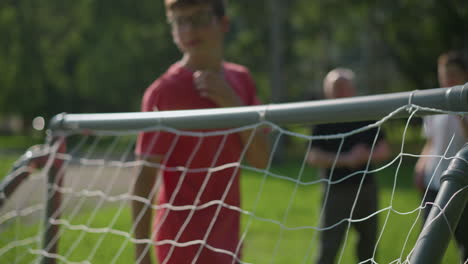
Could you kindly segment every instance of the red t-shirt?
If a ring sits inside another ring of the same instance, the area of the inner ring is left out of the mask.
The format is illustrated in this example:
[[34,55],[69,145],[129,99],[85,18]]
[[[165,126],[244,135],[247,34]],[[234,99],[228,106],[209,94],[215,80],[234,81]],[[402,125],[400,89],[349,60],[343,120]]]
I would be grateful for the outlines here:
[[[162,169],[163,182],[158,194],[158,204],[165,208],[156,212],[154,227],[156,231],[156,253],[161,264],[167,258],[166,263],[182,264],[191,263],[201,249],[197,263],[232,263],[233,256],[219,251],[229,252],[235,255],[239,242],[240,213],[230,207],[240,208],[239,173],[240,156],[243,146],[238,135],[233,133],[217,136],[197,136],[183,135],[166,132],[155,131],[141,133],[137,140],[136,155],[163,155],[165,168]],[[212,101],[200,96],[193,83],[193,72],[176,63],[147,89],[143,98],[142,111],[158,111],[213,108],[220,107]],[[223,66],[226,79],[245,105],[255,105],[259,103],[254,83],[247,69],[242,66],[225,62]],[[182,206],[198,206],[195,210],[180,207]]]

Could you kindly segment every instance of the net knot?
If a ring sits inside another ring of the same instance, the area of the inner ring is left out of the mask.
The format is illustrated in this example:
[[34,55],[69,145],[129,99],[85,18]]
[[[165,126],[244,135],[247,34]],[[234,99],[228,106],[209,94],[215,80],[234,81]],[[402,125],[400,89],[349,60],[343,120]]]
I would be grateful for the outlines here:
[[266,114],[268,110],[269,105],[268,106],[267,104],[265,108],[258,111],[258,122],[261,123],[265,122],[266,120]]
[[415,93],[419,90],[415,90],[411,92],[408,98],[408,103],[406,107],[406,110],[410,113],[412,113],[416,108],[414,104],[413,105],[413,100]]

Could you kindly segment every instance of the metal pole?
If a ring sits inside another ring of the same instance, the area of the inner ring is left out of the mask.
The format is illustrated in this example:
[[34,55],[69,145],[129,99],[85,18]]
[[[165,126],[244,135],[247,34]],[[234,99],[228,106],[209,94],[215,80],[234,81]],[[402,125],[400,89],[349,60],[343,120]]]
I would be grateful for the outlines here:
[[[58,175],[58,171],[52,166],[48,172],[47,179],[46,206],[45,218],[44,225],[43,244],[43,248],[47,253],[52,254],[57,253],[58,245],[58,239],[55,238],[58,233],[58,226],[51,223],[49,219],[57,218],[57,211],[60,206],[60,197],[59,192],[54,191],[54,185],[62,181]],[[56,264],[56,259],[44,255],[41,264]]]
[[48,135],[51,137],[49,145],[54,146],[55,145],[53,153],[52,152],[48,159],[52,159],[52,163],[47,173],[47,181],[46,204],[43,239],[43,250],[50,255],[43,256],[41,264],[55,264],[57,259],[52,256],[58,253],[58,245],[59,239],[58,240],[59,225],[53,224],[51,220],[60,218],[60,209],[62,196],[60,191],[56,190],[57,187],[62,188],[65,173],[64,170],[64,162],[56,157],[57,153],[66,153],[66,148],[65,139],[61,137],[52,138],[50,134]]
[[[440,88],[410,92],[396,93],[327,100],[244,107],[170,111],[125,113],[93,114],[61,114],[54,117],[50,124],[51,130],[140,130],[158,125],[162,125],[178,129],[218,129],[256,124],[263,120],[279,124],[317,124],[331,122],[345,122],[369,120],[378,120],[395,110],[410,103],[420,106],[452,111],[468,111],[468,83],[463,86],[457,86],[449,88]],[[409,116],[408,111],[402,111],[394,118],[400,118]],[[420,111],[421,115],[429,113]]]
[[[270,0],[270,29],[271,61],[270,79],[271,95],[271,102],[276,103],[280,103],[283,99],[284,78],[283,77],[284,69],[282,68],[284,65],[283,61],[284,55],[284,45],[283,41],[284,37],[284,29],[283,31],[284,23],[284,7],[287,2],[283,0]],[[284,140],[280,140],[277,145],[274,157],[276,161],[281,161],[283,157],[285,141]]]
[[433,264],[440,263],[444,255],[451,237],[466,206],[468,201],[468,164],[468,144],[464,144],[466,145],[458,152],[456,156],[451,162],[447,170],[444,172],[441,180],[442,184],[436,199],[427,219],[424,228],[420,234],[411,257],[410,264]]

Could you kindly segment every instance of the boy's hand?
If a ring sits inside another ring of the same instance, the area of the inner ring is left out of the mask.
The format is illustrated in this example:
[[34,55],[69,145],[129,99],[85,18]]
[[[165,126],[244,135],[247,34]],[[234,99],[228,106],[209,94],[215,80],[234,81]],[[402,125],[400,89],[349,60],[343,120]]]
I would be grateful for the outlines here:
[[200,96],[206,98],[210,99],[221,107],[232,107],[241,106],[242,104],[240,99],[227,82],[224,77],[222,72],[218,72],[207,70],[203,71],[196,71],[193,76],[194,78],[194,83],[196,88],[199,92]]

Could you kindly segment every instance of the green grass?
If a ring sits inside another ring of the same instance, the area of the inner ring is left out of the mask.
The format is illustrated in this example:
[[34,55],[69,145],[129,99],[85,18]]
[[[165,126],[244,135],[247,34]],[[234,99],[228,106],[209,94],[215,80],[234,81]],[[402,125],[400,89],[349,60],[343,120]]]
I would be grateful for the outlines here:
[[[241,182],[243,209],[254,212],[255,217],[243,216],[241,232],[248,231],[243,248],[243,261],[251,263],[272,263],[271,259],[275,259],[274,263],[313,263],[317,246],[317,232],[309,228],[290,230],[281,228],[280,223],[288,228],[317,226],[320,207],[321,185],[296,185],[297,181],[289,181],[272,177],[265,177],[254,173],[244,172]],[[87,259],[92,263],[111,263],[114,257],[118,257],[117,263],[133,263],[133,248],[125,236],[107,233],[96,252],[94,246],[102,237],[102,233],[93,233],[61,228],[66,231],[60,237],[60,254],[67,256],[68,261],[79,262]],[[417,213],[405,215],[390,212],[380,242],[376,259],[377,263],[390,263],[401,256],[406,257],[414,244],[420,229],[420,219],[416,219]],[[385,208],[391,205],[396,211],[407,212],[419,207],[420,199],[412,184],[412,162],[405,162],[398,174],[396,192],[393,200],[391,200],[394,178],[397,166],[392,166],[380,172],[378,178],[380,189],[380,208]],[[5,230],[0,229],[0,250],[14,241],[20,241],[26,238],[35,236],[39,231],[40,227],[16,222]],[[85,224],[90,221],[93,228],[106,228],[117,212],[116,207],[109,206],[100,209],[91,222],[89,212],[81,214],[71,222],[75,225]],[[15,247],[15,248],[0,256],[0,263],[31,263],[37,256],[30,253],[30,249],[39,248],[38,243]],[[315,169],[307,168],[299,178],[300,163],[289,162],[271,171],[306,183],[316,179]],[[341,263],[357,263],[354,255],[355,233],[351,229]],[[125,207],[111,229],[128,232],[131,224],[129,208]],[[452,243],[442,263],[457,263],[457,252]],[[379,215],[380,227],[384,226],[388,210]],[[409,232],[410,234],[406,247],[404,245]],[[417,223],[411,233],[412,224]]]

